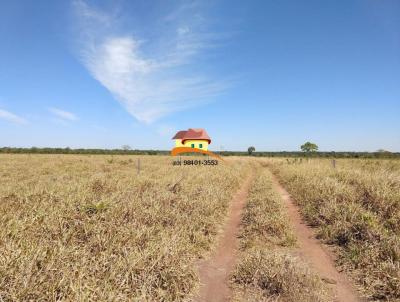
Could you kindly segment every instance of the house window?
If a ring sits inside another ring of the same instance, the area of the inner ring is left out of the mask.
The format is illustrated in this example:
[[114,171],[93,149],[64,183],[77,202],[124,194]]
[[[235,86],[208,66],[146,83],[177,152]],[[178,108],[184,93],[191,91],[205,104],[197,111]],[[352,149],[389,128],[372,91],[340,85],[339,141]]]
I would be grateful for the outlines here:
[[195,144],[191,144],[191,147],[194,148],[195,148]]
[[199,148],[203,148],[203,144],[199,144]]

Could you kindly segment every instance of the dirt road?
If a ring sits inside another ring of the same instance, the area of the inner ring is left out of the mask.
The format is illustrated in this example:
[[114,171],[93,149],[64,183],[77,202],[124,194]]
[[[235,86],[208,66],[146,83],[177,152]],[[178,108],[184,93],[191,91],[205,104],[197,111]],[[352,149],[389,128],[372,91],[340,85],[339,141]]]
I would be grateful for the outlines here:
[[229,276],[234,267],[235,263],[238,246],[238,238],[237,238],[243,209],[246,203],[248,192],[254,176],[249,175],[239,190],[234,196],[231,202],[228,212],[228,218],[216,248],[210,259],[204,261],[199,265],[200,287],[199,295],[193,300],[199,302],[215,302],[230,301],[231,293],[228,283]]
[[315,238],[313,230],[304,223],[299,211],[299,209],[283,186],[282,186],[274,175],[273,182],[277,191],[281,194],[282,198],[292,224],[294,232],[297,238],[298,244],[298,252],[301,258],[302,258],[311,265],[320,276],[324,280],[332,287],[336,295],[337,301],[346,302],[363,301],[348,279],[343,273],[339,273],[335,267],[333,254],[330,252]]

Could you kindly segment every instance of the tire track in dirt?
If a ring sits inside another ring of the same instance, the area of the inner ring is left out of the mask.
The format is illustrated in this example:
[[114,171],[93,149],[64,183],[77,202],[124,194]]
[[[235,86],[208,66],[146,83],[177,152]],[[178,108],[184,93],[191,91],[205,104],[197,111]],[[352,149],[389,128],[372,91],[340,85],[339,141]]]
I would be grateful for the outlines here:
[[298,207],[294,202],[290,195],[286,190],[279,182],[275,175],[271,172],[273,179],[273,183],[277,191],[281,196],[288,213],[289,218],[293,227],[294,234],[296,235],[299,248],[298,249],[299,256],[311,265],[324,281],[328,283],[335,293],[337,301],[344,302],[350,302],[365,301],[359,295],[345,274],[337,272],[334,262],[335,256],[316,239],[313,230],[304,223]]
[[247,197],[254,175],[252,174],[246,178],[240,189],[235,194],[229,206],[228,213],[228,218],[215,250],[209,259],[202,261],[199,265],[198,269],[200,280],[200,289],[199,294],[195,297],[193,301],[200,302],[218,302],[229,301],[231,297],[231,290],[228,281],[230,274],[234,267],[237,256],[238,244],[239,242],[237,237],[239,230],[243,209],[246,203]]

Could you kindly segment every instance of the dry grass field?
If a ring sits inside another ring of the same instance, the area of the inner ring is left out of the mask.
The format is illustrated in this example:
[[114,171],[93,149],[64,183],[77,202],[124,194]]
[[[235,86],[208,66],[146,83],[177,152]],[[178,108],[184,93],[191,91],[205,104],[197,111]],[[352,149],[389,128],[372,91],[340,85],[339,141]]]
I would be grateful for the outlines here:
[[227,205],[249,168],[248,164],[231,159],[229,164],[207,167],[172,167],[171,157],[141,156],[141,173],[137,176],[135,156],[21,155],[0,155],[0,301],[133,301],[181,301],[197,288],[197,279],[194,262],[212,248],[217,232],[224,221]]
[[292,249],[296,244],[296,239],[292,232],[290,222],[282,205],[282,201],[279,195],[272,187],[271,172],[267,169],[259,169],[257,179],[250,191],[247,205],[242,220],[242,230],[240,235],[241,243],[241,250],[236,269],[232,277],[233,286],[235,290],[235,301],[275,301],[279,300],[290,302],[305,301],[303,302],[332,301],[331,294],[319,277],[311,270],[309,266],[296,256]]
[[305,160],[281,159],[271,160],[269,162],[288,190],[300,205],[303,215],[309,223],[318,228],[318,237],[330,244],[334,245],[339,256],[338,264],[352,276],[361,290],[369,297],[375,300],[400,301],[400,162],[392,160],[337,160],[335,169],[330,160],[316,159]]
[[320,239],[334,246],[338,257],[338,265],[351,275],[362,292],[374,300],[397,301],[400,296],[400,162],[385,160],[338,160],[335,170],[329,160],[315,159],[305,160],[230,158],[216,166],[172,166],[172,158],[168,156],[141,156],[141,172],[137,175],[136,164],[138,156],[68,155],[3,155],[0,160],[0,301],[188,301],[199,289],[199,281],[196,266],[200,258],[207,258],[215,246],[227,216],[228,203],[250,172],[256,175],[250,190],[242,218],[238,259],[231,281],[235,301],[331,301],[332,297],[324,282],[294,252],[296,241],[291,224],[279,195],[272,186],[271,171],[276,174],[299,205],[306,220],[315,227]]

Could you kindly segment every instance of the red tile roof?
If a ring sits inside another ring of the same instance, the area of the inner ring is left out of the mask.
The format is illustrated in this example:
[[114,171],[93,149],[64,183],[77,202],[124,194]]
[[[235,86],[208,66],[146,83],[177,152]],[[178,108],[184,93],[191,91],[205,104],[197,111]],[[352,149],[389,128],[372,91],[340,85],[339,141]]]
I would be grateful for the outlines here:
[[208,140],[209,144],[211,144],[211,139],[208,135],[205,129],[199,128],[190,128],[189,130],[185,131],[181,131],[177,132],[175,136],[171,139],[181,139],[182,141],[183,144],[185,140]]
[[188,131],[178,131],[172,139],[182,139],[186,133]]

